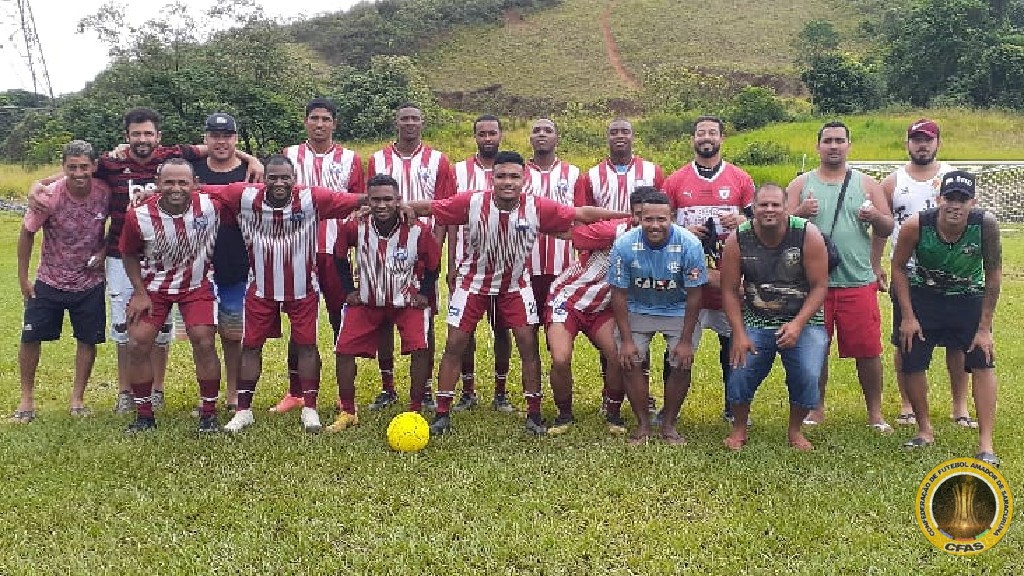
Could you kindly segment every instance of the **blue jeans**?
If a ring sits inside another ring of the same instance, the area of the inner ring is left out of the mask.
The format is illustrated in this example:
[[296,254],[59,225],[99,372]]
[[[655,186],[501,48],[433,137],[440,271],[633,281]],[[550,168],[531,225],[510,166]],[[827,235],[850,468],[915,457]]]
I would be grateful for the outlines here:
[[751,404],[757,389],[770,372],[777,352],[781,357],[786,373],[786,382],[789,393],[790,403],[808,409],[817,408],[819,401],[818,381],[828,349],[828,338],[824,327],[819,325],[806,325],[794,347],[783,349],[777,347],[775,329],[765,329],[746,326],[746,334],[757,350],[757,355],[748,352],[743,365],[732,370],[727,385],[727,399],[730,404]]

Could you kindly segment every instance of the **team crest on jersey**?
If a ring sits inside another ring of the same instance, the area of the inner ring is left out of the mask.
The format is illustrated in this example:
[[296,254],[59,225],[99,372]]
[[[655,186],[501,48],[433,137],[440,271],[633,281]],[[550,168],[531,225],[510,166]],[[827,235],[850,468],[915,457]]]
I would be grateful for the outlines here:
[[293,223],[299,223],[303,221],[304,217],[304,215],[300,212],[293,212],[290,216],[290,221]]
[[425,182],[429,182],[431,178],[431,172],[428,167],[421,167],[418,171],[418,176],[421,181]]
[[521,217],[516,221],[515,228],[517,231],[522,232],[529,230],[530,226],[529,222],[524,218]]
[[567,180],[563,179],[557,183],[557,191],[561,194],[566,194],[569,189],[569,184]]
[[676,262],[672,262],[667,265],[667,269],[671,275],[677,274],[681,269],[680,264]]
[[193,225],[193,229],[199,231],[204,230],[208,227],[209,223],[208,218],[204,215],[200,215],[194,219]]
[[783,262],[786,267],[794,267],[801,264],[801,249],[797,247],[790,247],[783,254]]
[[727,200],[730,196],[731,191],[729,187],[723,187],[719,189],[718,193],[721,200]]
[[332,178],[340,181],[345,179],[343,177],[344,173],[342,167],[338,164],[331,164],[328,168]]
[[394,259],[397,264],[404,264],[408,259],[408,254],[406,248],[399,247],[395,249],[394,255]]

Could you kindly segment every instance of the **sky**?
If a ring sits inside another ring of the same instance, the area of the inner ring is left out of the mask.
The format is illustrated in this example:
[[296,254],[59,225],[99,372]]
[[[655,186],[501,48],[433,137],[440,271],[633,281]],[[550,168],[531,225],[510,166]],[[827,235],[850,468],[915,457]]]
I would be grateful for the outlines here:
[[[95,33],[76,34],[77,26],[81,19],[97,12],[108,0],[28,0],[33,12],[37,33],[55,96],[80,90],[108,65],[107,47],[96,39]],[[0,91],[15,89],[32,90],[32,83],[20,31],[16,2],[12,0],[0,0]],[[359,0],[256,0],[270,17],[290,19],[303,19],[321,14],[346,10]],[[126,11],[128,23],[140,24],[159,15],[160,9],[171,1],[132,2],[121,0],[117,4],[128,5]],[[177,0],[189,7],[193,14],[199,15],[216,0]]]

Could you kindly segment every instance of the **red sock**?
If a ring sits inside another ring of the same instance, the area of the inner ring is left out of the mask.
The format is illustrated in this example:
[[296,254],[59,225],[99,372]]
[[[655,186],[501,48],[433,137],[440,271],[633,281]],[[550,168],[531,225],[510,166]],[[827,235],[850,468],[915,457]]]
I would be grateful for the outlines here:
[[471,395],[476,393],[475,388],[475,374],[471,372],[469,373],[464,373],[461,375],[462,385],[463,394]]
[[136,409],[137,415],[141,417],[153,417],[153,410],[151,400],[153,380],[141,383],[132,383],[131,387],[134,397],[134,402]]
[[352,414],[356,414],[355,401],[355,392],[354,388],[347,391],[343,391],[339,390],[339,406],[341,411]]
[[541,409],[542,395],[538,391],[537,393],[524,393],[527,403],[527,411],[528,415],[536,414],[540,414]]
[[215,414],[216,410],[216,403],[218,398],[220,385],[219,379],[199,379],[198,381],[200,398],[202,402],[200,412],[204,416]]
[[573,404],[571,391],[567,399],[560,401],[556,402],[556,406],[561,414],[572,414],[572,406]]
[[444,392],[438,391],[436,398],[436,402],[437,406],[436,411],[437,415],[442,415],[447,414],[450,410],[454,395],[454,392]]
[[495,395],[506,395],[507,393],[506,387],[507,381],[507,372],[503,374],[496,374],[495,379]]
[[251,405],[256,387],[256,380],[245,380],[240,378],[237,385],[238,405],[238,410],[247,410],[251,409]]
[[307,379],[301,379],[300,381],[302,390],[301,394],[306,408],[316,408],[319,389],[319,378],[306,380]]

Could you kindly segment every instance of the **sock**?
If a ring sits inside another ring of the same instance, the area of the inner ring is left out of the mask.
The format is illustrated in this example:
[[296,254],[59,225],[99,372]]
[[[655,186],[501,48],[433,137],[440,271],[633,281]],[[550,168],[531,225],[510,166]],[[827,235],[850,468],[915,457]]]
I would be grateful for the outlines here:
[[289,383],[289,390],[288,394],[294,397],[302,397],[302,389],[301,380],[299,379],[297,365],[293,367],[290,359],[289,361],[288,373]]
[[475,388],[475,374],[471,372],[467,373],[462,373],[461,378],[463,387],[462,389],[464,395],[472,395],[476,393]]
[[624,391],[621,390],[617,391],[609,391],[606,413],[611,416],[619,416],[621,411],[621,406],[624,400]]
[[305,408],[316,408],[319,389],[319,378],[312,379],[302,379],[300,380],[302,391],[301,395],[303,399]]
[[555,403],[558,410],[560,414],[572,414],[572,407],[573,403],[572,396],[571,392],[565,400],[557,401]]
[[448,414],[454,397],[454,391],[448,392],[438,391],[436,397],[437,408],[435,413],[439,416]]
[[137,416],[142,417],[153,417],[153,409],[151,401],[152,389],[153,382],[152,380],[142,383],[132,383],[131,385]]
[[506,371],[505,373],[496,373],[495,378],[495,395],[506,395],[507,393],[506,387],[508,375]]
[[394,394],[395,393],[394,382],[393,370],[389,370],[381,369],[380,372],[382,391],[387,392]]
[[203,416],[211,415],[216,413],[216,403],[218,398],[220,385],[219,379],[198,379],[200,400],[202,401],[200,412]]
[[240,378],[237,385],[238,405],[238,410],[250,410],[256,387],[256,380],[245,380]]
[[527,403],[527,411],[528,415],[538,414],[539,415],[541,411],[542,394],[540,392],[532,393],[527,392],[523,394]]
[[350,390],[344,391],[339,390],[339,398],[338,403],[340,411],[352,414],[356,414],[355,401],[355,391],[353,387]]

